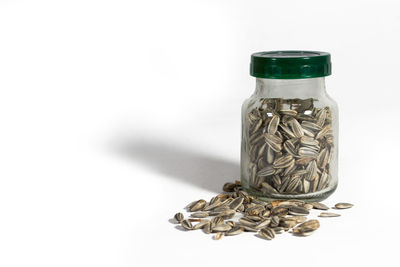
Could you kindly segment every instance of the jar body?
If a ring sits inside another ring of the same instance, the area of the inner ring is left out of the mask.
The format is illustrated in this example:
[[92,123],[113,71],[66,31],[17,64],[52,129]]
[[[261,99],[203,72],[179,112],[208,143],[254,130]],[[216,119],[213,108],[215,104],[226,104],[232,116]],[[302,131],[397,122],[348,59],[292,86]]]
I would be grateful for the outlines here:
[[326,198],[335,191],[338,181],[338,108],[336,102],[327,95],[325,88],[324,77],[308,79],[268,79],[256,78],[256,92],[243,103],[242,110],[241,177],[243,188],[251,194],[264,200],[279,199],[301,199],[307,201],[319,201]]

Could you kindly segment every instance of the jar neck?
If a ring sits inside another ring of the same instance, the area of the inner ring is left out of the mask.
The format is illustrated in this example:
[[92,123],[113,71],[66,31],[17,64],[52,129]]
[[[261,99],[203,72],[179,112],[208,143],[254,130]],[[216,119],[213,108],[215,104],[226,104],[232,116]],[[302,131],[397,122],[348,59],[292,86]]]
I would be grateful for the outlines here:
[[272,79],[256,78],[256,90],[254,94],[257,96],[271,98],[302,98],[300,99],[309,98],[318,98],[318,97],[326,94],[325,85],[325,77],[318,77],[320,78],[298,79]]

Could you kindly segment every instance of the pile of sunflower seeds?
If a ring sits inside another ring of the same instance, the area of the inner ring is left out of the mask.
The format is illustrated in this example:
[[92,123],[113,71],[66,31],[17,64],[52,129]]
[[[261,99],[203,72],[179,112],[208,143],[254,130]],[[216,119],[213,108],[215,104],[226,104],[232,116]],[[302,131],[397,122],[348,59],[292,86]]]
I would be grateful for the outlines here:
[[[226,183],[223,187],[224,193],[219,194],[213,198],[208,202],[202,199],[193,202],[186,206],[187,211],[191,213],[190,218],[185,218],[182,213],[176,213],[173,220],[187,230],[196,230],[201,229],[205,234],[215,233],[213,239],[218,240],[225,236],[231,236],[238,235],[244,232],[256,232],[257,236],[269,240],[275,238],[275,235],[284,232],[290,232],[294,235],[299,236],[308,236],[320,227],[319,221],[314,219],[307,220],[307,216],[311,213],[309,210],[314,209],[326,211],[330,208],[320,202],[307,203],[300,200],[279,200],[268,202],[261,201],[243,191],[240,180],[233,183]],[[334,208],[337,209],[344,209],[351,208],[353,205],[349,203],[337,203]],[[340,214],[329,212],[321,212],[319,217],[335,217],[340,216]],[[234,220],[235,215],[239,215],[243,215],[237,220]]]
[[249,158],[248,169],[248,180],[249,186],[265,195],[282,194],[302,194],[320,191],[330,186],[331,182],[330,164],[334,156],[334,141],[332,127],[332,114],[329,107],[320,108],[314,107],[314,99],[295,99],[267,98],[261,100],[260,106],[251,110],[248,114],[245,133],[245,150]]

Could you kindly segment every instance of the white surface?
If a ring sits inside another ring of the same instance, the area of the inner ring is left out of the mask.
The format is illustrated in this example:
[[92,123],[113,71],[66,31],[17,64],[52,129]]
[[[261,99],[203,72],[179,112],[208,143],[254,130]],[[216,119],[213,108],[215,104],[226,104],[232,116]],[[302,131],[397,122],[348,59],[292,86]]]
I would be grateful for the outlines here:
[[[399,207],[397,196],[400,184],[398,169],[399,133],[399,75],[400,19],[398,1],[281,1],[20,1],[1,0],[0,8],[0,266],[246,266],[294,264],[300,266],[393,265],[397,258]],[[190,201],[201,198],[210,199],[224,182],[239,178],[240,104],[253,92],[255,80],[248,75],[250,53],[257,51],[277,49],[304,49],[328,51],[332,53],[333,75],[327,79],[328,92],[340,105],[340,183],[337,192],[324,203],[331,205],[340,201],[353,202],[355,208],[340,212],[343,217],[321,219],[321,228],[310,238],[296,238],[286,233],[269,242],[248,234],[215,241],[201,232],[181,232],[167,220]]]

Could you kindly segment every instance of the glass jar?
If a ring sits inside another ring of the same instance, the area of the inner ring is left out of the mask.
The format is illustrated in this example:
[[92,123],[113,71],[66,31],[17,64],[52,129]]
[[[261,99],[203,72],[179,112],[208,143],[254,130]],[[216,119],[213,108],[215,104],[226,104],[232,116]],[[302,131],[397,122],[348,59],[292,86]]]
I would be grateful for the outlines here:
[[330,54],[322,52],[308,51],[274,51],[254,53],[251,57],[250,74],[256,78],[256,89],[253,95],[245,101],[242,107],[241,181],[244,189],[249,193],[264,200],[283,199],[299,199],[307,201],[319,201],[325,199],[335,191],[338,181],[338,108],[336,103],[327,93],[325,89],[325,77],[331,74]]

